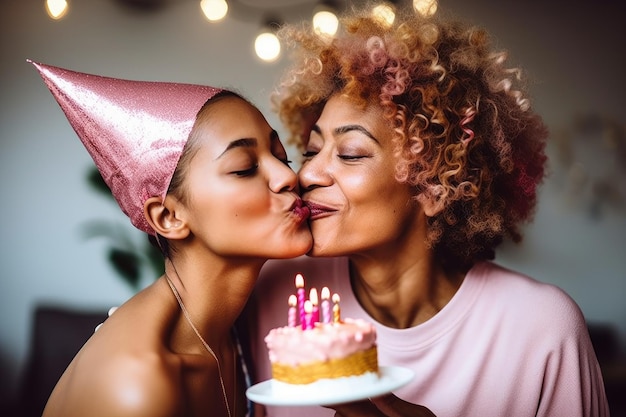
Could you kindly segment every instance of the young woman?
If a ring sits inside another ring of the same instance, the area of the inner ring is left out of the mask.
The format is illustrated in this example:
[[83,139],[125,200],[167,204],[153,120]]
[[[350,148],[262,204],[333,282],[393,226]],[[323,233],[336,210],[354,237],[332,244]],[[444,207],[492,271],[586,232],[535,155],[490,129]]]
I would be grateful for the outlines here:
[[283,37],[295,43],[294,66],[284,79],[276,97],[279,112],[295,140],[304,150],[304,162],[299,174],[302,196],[311,211],[310,224],[314,240],[311,256],[289,261],[270,261],[261,272],[253,301],[259,306],[255,316],[257,380],[272,378],[263,338],[271,328],[286,325],[287,297],[294,292],[293,275],[303,273],[310,287],[328,286],[340,294],[342,316],[370,320],[377,327],[379,364],[409,367],[416,372],[414,380],[391,395],[328,408],[266,407],[269,416],[433,416],[451,417],[608,416],[609,412],[599,368],[581,310],[563,290],[494,264],[495,249],[504,239],[521,240],[521,225],[533,216],[537,187],[544,177],[546,127],[532,109],[519,81],[520,70],[506,65],[506,54],[493,50],[485,30],[438,18],[425,18],[410,10],[398,14],[393,24],[377,18],[364,9],[341,19],[343,30],[334,40],[318,37],[310,27],[285,27]]
[[310,250],[312,239],[306,222],[309,212],[298,195],[296,174],[288,167],[287,155],[278,136],[255,107],[234,92],[208,87],[183,84],[129,81],[84,74],[40,64],[35,65],[97,165],[115,197],[134,225],[155,238],[166,256],[165,275],[126,302],[91,337],[69,365],[51,395],[44,412],[44,417],[99,416],[215,416],[230,417],[247,415],[248,407],[245,397],[245,369],[233,327],[252,290],[262,264],[268,259],[299,256]]

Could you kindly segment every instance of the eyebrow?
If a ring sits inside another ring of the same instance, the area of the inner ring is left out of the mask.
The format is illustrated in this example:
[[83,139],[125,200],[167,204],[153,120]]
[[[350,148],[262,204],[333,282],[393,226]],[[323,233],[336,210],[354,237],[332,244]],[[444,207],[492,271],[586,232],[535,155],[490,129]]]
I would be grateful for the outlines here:
[[242,138],[230,142],[226,148],[217,158],[218,159],[222,157],[224,155],[229,151],[233,149],[243,147],[247,148],[256,147],[257,145],[257,140],[253,138]]
[[[225,150],[219,155],[217,159],[221,158],[225,154],[229,151],[233,149],[242,147],[246,148],[257,147],[259,142],[254,138],[240,138],[229,143]],[[279,140],[279,136],[276,130],[272,130],[269,136],[271,141]]]
[[[365,128],[361,125],[357,125],[351,124],[353,125],[346,125],[338,127],[334,129],[334,134],[339,135],[344,134],[351,131],[357,131],[365,135],[376,142],[379,143],[378,139]],[[312,130],[321,136],[321,128],[316,124],[312,126]]]

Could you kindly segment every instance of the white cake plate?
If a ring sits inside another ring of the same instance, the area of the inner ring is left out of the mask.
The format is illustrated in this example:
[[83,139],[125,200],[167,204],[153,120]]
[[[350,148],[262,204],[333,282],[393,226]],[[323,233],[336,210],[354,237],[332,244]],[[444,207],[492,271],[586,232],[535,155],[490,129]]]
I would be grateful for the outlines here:
[[247,389],[246,396],[253,402],[266,405],[289,406],[328,405],[357,401],[379,396],[389,393],[405,385],[412,380],[415,375],[413,371],[407,368],[391,366],[380,366],[379,371],[379,377],[377,381],[358,388],[346,389],[344,384],[344,389],[330,389],[318,390],[314,385],[310,386],[304,385],[298,388],[298,395],[277,395],[274,391],[272,385],[273,380],[268,380],[257,384]]

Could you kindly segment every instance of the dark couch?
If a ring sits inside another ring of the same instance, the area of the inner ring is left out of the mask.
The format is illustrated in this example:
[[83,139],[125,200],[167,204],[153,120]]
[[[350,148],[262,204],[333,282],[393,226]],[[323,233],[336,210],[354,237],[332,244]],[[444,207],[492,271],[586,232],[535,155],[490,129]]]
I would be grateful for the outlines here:
[[11,416],[28,417],[40,417],[50,394],[65,369],[82,346],[93,333],[96,326],[104,321],[107,316],[106,311],[90,311],[78,310],[52,305],[42,305],[35,309],[32,324],[30,348],[25,369],[21,379],[17,401],[1,414],[7,417]]

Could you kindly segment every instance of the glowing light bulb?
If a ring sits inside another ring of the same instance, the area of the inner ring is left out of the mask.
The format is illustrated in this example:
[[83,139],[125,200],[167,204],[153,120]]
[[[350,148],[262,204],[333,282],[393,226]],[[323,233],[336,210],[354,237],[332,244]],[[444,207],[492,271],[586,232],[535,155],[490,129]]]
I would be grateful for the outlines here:
[[321,35],[334,36],[337,32],[339,23],[337,16],[333,13],[327,10],[323,10],[316,13],[313,17],[313,27],[316,33]]
[[437,0],[413,0],[413,6],[415,10],[424,16],[430,16],[436,13],[438,6]]
[[377,18],[383,22],[388,26],[392,25],[395,19],[395,12],[392,6],[385,4],[376,5],[372,10],[373,15]]
[[62,18],[66,14],[68,9],[68,5],[66,0],[46,0],[46,9],[49,16],[53,19],[57,20]]
[[224,18],[228,11],[228,3],[224,0],[201,0],[200,5],[204,15],[210,21],[218,21]]
[[255,51],[258,57],[263,60],[269,62],[276,60],[280,54],[281,50],[281,46],[279,40],[275,34],[270,32],[265,32],[260,34],[256,37],[254,47],[255,47]]

